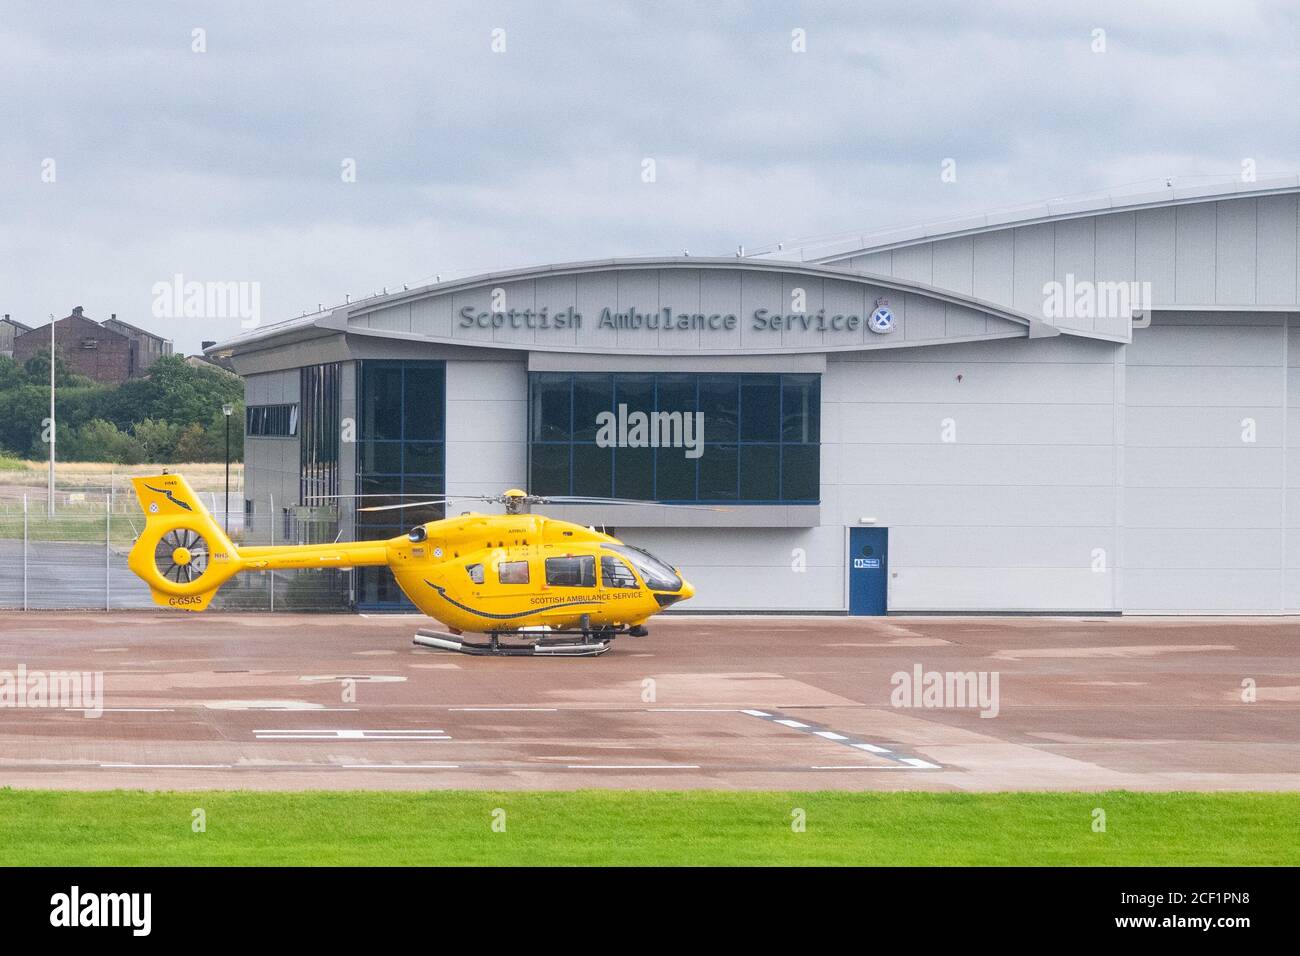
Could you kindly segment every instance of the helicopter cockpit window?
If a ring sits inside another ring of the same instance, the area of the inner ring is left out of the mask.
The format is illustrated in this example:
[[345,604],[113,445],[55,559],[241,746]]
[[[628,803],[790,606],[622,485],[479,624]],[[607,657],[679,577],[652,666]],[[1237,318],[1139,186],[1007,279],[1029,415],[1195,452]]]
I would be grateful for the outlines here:
[[615,552],[627,559],[640,574],[648,587],[653,590],[668,591],[679,591],[682,586],[682,580],[670,566],[642,549],[624,545],[610,546],[610,550]]
[[528,561],[518,561],[516,562],[502,562],[498,564],[498,579],[501,584],[528,584],[530,580]]
[[485,578],[483,565],[477,563],[466,566],[466,570],[473,583],[483,585]]
[[602,584],[606,587],[617,588],[638,588],[638,583],[633,573],[626,563],[619,558],[612,555],[602,555],[600,560]]
[[546,582],[549,586],[594,587],[596,583],[595,576],[595,558],[591,555],[556,557],[546,559]]

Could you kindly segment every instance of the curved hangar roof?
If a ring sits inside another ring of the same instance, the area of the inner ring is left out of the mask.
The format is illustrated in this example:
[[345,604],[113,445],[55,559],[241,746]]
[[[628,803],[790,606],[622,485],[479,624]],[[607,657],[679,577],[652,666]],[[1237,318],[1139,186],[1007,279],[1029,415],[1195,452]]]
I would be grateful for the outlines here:
[[[312,315],[254,330],[208,349],[236,355],[340,333],[401,341],[567,353],[753,355],[848,351],[994,339],[1052,336],[1059,331],[1035,317],[967,295],[905,279],[872,276],[838,267],[730,258],[674,257],[595,261],[498,272],[370,298]],[[882,307],[892,316],[892,328],[873,332],[871,316]]]
[[[1300,306],[1300,204],[1300,176],[1194,186],[1170,186],[1154,191],[1058,200],[983,215],[880,232],[803,240],[751,253],[760,260],[811,262],[922,283],[1026,313],[1043,314],[1044,284],[1058,283],[1069,289],[1080,283],[1149,283],[1147,303],[1152,310],[1221,311],[1286,311]],[[1076,315],[1050,318],[1062,331],[1116,341],[1129,340],[1128,318]]]

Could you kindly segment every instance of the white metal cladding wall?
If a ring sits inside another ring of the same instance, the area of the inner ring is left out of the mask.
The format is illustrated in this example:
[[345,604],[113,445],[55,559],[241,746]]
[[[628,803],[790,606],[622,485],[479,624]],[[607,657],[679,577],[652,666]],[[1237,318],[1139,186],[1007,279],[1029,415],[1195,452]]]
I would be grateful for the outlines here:
[[1127,611],[1268,613],[1300,609],[1300,545],[1295,539],[1298,513],[1295,415],[1288,412],[1289,382],[1300,359],[1289,314],[1156,313],[1151,329],[1137,330],[1127,353],[1124,478],[1125,507],[1123,605]]
[[[297,506],[299,498],[301,466],[299,441],[297,437],[271,438],[246,436],[244,445],[246,485],[244,497],[253,501],[259,527],[266,527],[264,519],[273,495],[277,516],[282,508]],[[298,368],[248,375],[245,379],[245,405],[298,403],[300,399],[300,372]],[[243,504],[232,499],[231,511],[241,510]]]
[[[1114,213],[1001,229],[833,259],[834,263],[866,272],[931,284],[1039,316],[1043,315],[1043,284],[1052,281],[1064,282],[1068,273],[1091,282],[1150,281],[1154,306],[1194,309],[1205,306],[1280,306],[1299,304],[1300,214],[1296,194],[1261,197],[1248,197]],[[1128,332],[1125,319],[1073,317],[1052,320],[1062,327],[1120,336]]]
[[[446,494],[496,494],[513,487],[527,488],[527,408],[528,386],[526,353],[498,353],[483,360],[447,360],[446,365]],[[485,510],[481,504],[453,502],[447,511],[452,514],[471,508]]]
[[890,610],[1110,610],[1116,607],[1114,560],[1117,539],[1116,440],[1116,364],[1121,345],[1065,337],[831,356],[823,384],[823,524],[853,527],[866,515],[889,530]]

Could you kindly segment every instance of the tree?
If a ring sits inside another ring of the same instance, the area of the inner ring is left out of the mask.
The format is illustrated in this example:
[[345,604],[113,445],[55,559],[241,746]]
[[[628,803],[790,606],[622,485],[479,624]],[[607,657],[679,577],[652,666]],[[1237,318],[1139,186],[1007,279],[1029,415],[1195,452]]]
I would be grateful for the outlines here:
[[137,464],[143,460],[142,450],[132,435],[122,432],[111,422],[100,419],[94,419],[75,431],[68,443],[71,447],[67,457],[83,461],[112,462],[124,464]]
[[132,431],[137,445],[144,461],[151,462],[167,462],[173,460],[177,443],[181,432],[181,425],[153,419],[147,419],[135,425]]
[[[38,351],[23,364],[23,371],[28,383],[34,385],[44,385],[48,387],[49,379],[49,360],[50,352],[47,347]],[[55,348],[55,388],[94,385],[94,380],[70,370],[62,355],[62,350]]]

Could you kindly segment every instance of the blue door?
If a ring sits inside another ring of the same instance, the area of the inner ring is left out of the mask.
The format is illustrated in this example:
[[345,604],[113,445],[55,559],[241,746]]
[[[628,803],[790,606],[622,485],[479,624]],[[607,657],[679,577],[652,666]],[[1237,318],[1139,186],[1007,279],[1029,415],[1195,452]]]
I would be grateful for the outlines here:
[[852,615],[882,615],[886,613],[886,607],[888,562],[887,558],[888,528],[851,528],[849,539],[849,608]]

